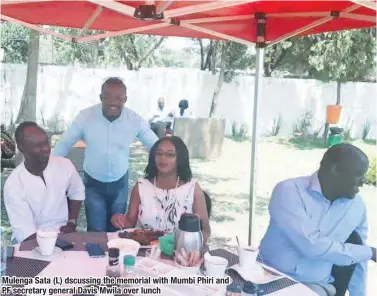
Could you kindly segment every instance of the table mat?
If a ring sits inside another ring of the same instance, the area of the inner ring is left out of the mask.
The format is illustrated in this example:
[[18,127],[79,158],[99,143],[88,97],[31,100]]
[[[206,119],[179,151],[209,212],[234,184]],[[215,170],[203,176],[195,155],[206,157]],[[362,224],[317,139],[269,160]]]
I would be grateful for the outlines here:
[[50,264],[50,261],[46,261],[42,260],[26,258],[16,257],[12,257],[14,258],[10,258],[7,260],[6,271],[6,275],[8,276],[23,277],[33,277],[37,276],[40,272]]
[[[13,276],[18,277],[29,278],[33,278],[36,276],[45,268],[50,264],[50,262],[36,259],[25,258],[17,257],[7,258],[6,272],[6,276],[12,277]],[[15,288],[17,287],[20,288],[25,285],[20,284],[11,284],[9,285]],[[7,294],[5,293],[1,296],[24,296],[17,294]]]
[[[261,296],[269,294],[283,289],[298,283],[285,277],[266,284],[261,284],[257,286],[261,288],[261,291],[257,294]],[[229,263],[228,262],[228,267],[238,264],[239,260],[238,261],[238,256],[228,251],[222,249],[210,250],[210,254],[214,256],[219,256],[227,259]],[[235,270],[227,270],[227,274],[232,278],[234,283],[238,284],[243,285],[245,281]],[[268,272],[274,275],[278,275],[278,274],[266,268],[265,268]]]
[[[105,252],[108,251],[107,243],[108,239],[107,233],[103,232],[72,232],[74,233],[60,234],[59,233],[58,238],[74,244],[74,248],[65,251],[86,251],[85,243],[97,243],[101,245]],[[30,251],[38,246],[36,239],[22,242],[19,249],[21,251]]]

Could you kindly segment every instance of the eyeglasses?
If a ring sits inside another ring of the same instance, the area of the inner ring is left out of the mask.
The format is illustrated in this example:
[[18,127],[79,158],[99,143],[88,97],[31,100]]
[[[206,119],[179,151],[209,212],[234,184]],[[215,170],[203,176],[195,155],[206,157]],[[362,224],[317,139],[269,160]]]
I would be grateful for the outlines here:
[[176,156],[177,155],[173,152],[157,151],[156,152],[156,156],[162,157],[160,156],[166,156],[168,158],[175,158]]

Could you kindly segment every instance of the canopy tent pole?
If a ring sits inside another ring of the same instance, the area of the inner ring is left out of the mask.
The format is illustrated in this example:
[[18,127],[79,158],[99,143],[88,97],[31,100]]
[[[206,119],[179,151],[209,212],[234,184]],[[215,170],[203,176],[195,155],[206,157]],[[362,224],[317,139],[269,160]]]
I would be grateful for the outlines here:
[[251,149],[250,178],[249,201],[249,220],[248,241],[248,245],[251,245],[252,241],[253,229],[253,224],[255,213],[255,205],[256,189],[255,182],[257,155],[257,144],[258,130],[257,126],[258,120],[258,101],[261,96],[262,86],[262,81],[264,65],[264,58],[265,36],[265,28],[266,22],[264,14],[256,14],[257,26],[256,60],[256,71],[255,75],[254,96],[253,106],[252,129]]

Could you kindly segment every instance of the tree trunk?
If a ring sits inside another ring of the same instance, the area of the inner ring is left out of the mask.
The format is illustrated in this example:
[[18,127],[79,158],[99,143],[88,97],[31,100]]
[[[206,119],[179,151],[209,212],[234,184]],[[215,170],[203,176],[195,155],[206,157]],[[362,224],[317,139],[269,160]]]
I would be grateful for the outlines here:
[[212,59],[212,57],[214,50],[214,42],[212,39],[210,42],[209,49],[207,54],[206,59],[204,66],[204,70],[209,69],[211,72],[212,67],[211,63]]
[[218,101],[222,85],[223,85],[225,72],[225,58],[226,50],[228,46],[228,44],[222,44],[221,49],[221,51],[220,72],[218,78],[217,84],[214,91],[210,109],[209,118],[211,118],[215,113],[217,107]]
[[[336,101],[336,105],[339,105],[341,101],[341,82],[339,81],[337,81],[337,86]],[[327,141],[329,129],[329,124],[327,123],[325,123],[325,127],[323,135],[324,143],[325,148],[327,145]]]
[[202,39],[198,38],[198,40],[200,48],[200,53],[201,59],[200,68],[201,70],[205,70],[204,59],[204,48],[203,44]]
[[213,45],[213,50],[211,60],[212,60],[211,63],[211,68],[212,66],[211,70],[213,75],[217,74],[216,73],[216,60],[217,50],[219,43],[218,41],[215,41]]
[[37,82],[38,71],[39,51],[39,32],[32,30],[30,32],[30,39],[28,47],[28,54],[27,71],[26,80],[20,107],[16,121],[16,125],[24,121],[32,121],[36,122],[36,104]]
[[158,42],[157,42],[146,51],[141,57],[138,61],[135,67],[135,70],[139,70],[139,67],[140,69],[142,63],[159,47],[166,38],[167,37],[161,37]]
[[336,105],[339,105],[341,100],[341,82],[339,81],[337,81],[337,98]]

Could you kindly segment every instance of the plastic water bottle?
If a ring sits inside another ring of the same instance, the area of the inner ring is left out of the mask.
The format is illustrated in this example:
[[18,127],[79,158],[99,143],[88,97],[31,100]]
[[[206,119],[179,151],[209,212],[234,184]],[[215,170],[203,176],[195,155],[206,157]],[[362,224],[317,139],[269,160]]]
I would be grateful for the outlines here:
[[4,227],[0,227],[0,232],[1,244],[0,248],[1,252],[1,276],[5,276],[6,275],[6,271],[7,253],[7,247],[5,239],[5,232],[3,228]]
[[[129,255],[127,255],[123,257],[123,271],[121,276],[127,278],[137,277],[137,275],[135,267],[136,260],[135,256]],[[121,285],[122,288],[130,287],[133,285],[125,283],[127,284]]]
[[126,255],[125,257],[124,255],[123,266],[123,271],[122,276],[125,277],[135,277],[137,276],[135,266],[136,260],[134,256],[130,255]]

